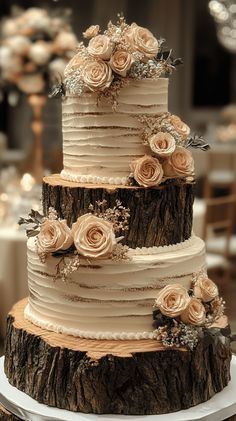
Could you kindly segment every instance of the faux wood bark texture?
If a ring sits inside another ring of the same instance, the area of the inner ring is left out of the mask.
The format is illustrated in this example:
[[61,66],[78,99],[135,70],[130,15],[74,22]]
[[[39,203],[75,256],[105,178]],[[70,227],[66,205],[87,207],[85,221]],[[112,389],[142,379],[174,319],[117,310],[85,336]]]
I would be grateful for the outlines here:
[[0,420],[3,421],[20,421],[20,418],[19,418],[13,414],[12,414],[3,407],[0,404]]
[[103,414],[110,413],[133,415],[141,415],[168,413],[191,407],[207,400],[226,386],[230,379],[230,364],[231,356],[229,339],[220,335],[207,333],[200,340],[194,351],[173,349],[149,352],[133,352],[132,356],[118,356],[108,352],[100,358],[96,359],[89,357],[86,351],[73,350],[64,345],[54,343],[54,347],[50,343],[50,331],[48,337],[48,341],[42,336],[38,334],[40,328],[36,328],[37,334],[28,331],[17,322],[17,312],[14,316],[9,314],[7,324],[7,336],[5,352],[5,372],[11,384],[40,402],[52,406],[78,412]]
[[129,230],[125,233],[123,243],[132,248],[141,247],[163,246],[178,243],[190,238],[192,229],[192,208],[194,197],[193,188],[193,184],[188,184],[181,182],[172,183],[154,188],[128,187],[108,187],[80,185],[76,183],[62,182],[59,175],[44,177],[42,198],[44,211],[47,215],[49,207],[55,208],[61,218],[65,218],[69,225],[77,219],[81,215],[89,212],[89,205],[105,199],[107,202],[107,207],[114,207],[116,200],[120,200],[123,206],[130,209]]

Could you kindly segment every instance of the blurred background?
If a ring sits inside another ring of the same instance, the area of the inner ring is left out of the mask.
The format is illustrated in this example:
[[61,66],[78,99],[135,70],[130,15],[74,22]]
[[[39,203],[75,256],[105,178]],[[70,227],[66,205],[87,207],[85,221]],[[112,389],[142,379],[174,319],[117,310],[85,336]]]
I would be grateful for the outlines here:
[[27,295],[26,252],[26,242],[25,233],[19,229],[17,223],[19,216],[25,215],[31,207],[40,209],[41,186],[38,182],[44,174],[62,170],[61,99],[48,97],[52,84],[59,79],[68,60],[73,56],[78,40],[82,40],[82,32],[92,24],[98,24],[104,29],[109,19],[116,21],[117,13],[123,12],[128,23],[135,22],[150,29],[156,37],[163,37],[166,41],[166,47],[173,50],[173,56],[182,58],[184,63],[171,75],[169,89],[169,111],[178,115],[191,127],[192,131],[202,135],[211,146],[209,152],[193,151],[197,176],[196,199],[194,206],[194,232],[206,241],[208,270],[210,275],[217,283],[227,303],[227,312],[233,327],[236,331],[236,315],[234,309],[236,298],[236,12],[236,0],[147,0],[143,2],[135,0],[69,0],[33,1],[25,0],[1,0],[0,11],[1,26],[0,45],[0,257],[0,338],[4,338],[6,316],[14,302]]

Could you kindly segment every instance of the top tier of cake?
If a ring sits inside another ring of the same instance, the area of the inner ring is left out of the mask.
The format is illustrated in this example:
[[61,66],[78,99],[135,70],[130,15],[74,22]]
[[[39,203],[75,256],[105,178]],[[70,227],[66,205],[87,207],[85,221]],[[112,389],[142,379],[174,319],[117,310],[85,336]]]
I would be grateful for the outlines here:
[[63,180],[85,184],[119,186],[138,186],[146,188],[156,187],[170,179],[181,179],[185,181],[192,181],[194,174],[194,164],[189,147],[196,140],[191,135],[189,126],[178,117],[168,112],[168,78],[179,60],[173,60],[170,53],[164,52],[163,41],[156,39],[150,31],[133,23],[129,25],[120,16],[116,25],[109,22],[106,30],[101,35],[99,25],[92,26],[82,34],[89,40],[87,46],[83,42],[79,43],[76,53],[65,68],[63,84],[59,89],[64,94],[62,106],[63,154],[64,167],[61,174]]
[[128,181],[130,173],[130,162],[135,158],[139,158],[148,153],[148,148],[143,143],[141,137],[142,124],[139,118],[144,114],[151,117],[168,111],[168,78],[155,79],[131,80],[129,84],[120,90],[117,110],[113,110],[112,105],[107,102],[98,103],[97,93],[86,93],[81,96],[67,94],[63,101],[62,108],[63,152],[64,168],[61,174],[63,179],[86,183],[125,185]]

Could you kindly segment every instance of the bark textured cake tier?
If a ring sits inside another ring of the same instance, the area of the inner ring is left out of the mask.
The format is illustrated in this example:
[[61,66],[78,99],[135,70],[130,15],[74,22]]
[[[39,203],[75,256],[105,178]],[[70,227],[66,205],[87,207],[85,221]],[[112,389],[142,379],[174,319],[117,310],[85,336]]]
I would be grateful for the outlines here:
[[68,410],[97,413],[144,414],[158,414],[188,408],[208,399],[228,384],[230,377],[230,333],[222,299],[214,282],[207,277],[204,242],[192,233],[192,214],[194,178],[194,163],[189,147],[208,148],[203,139],[191,135],[189,127],[180,118],[168,112],[168,77],[178,62],[163,52],[163,44],[146,29],[135,24],[129,25],[121,17],[116,25],[109,23],[106,31],[101,35],[96,24],[83,33],[89,40],[87,48],[81,42],[77,52],[66,68],[64,82],[57,90],[62,92],[63,158],[64,166],[61,174],[45,177],[43,181],[43,215],[33,210],[28,218],[22,218],[21,223],[28,224],[28,275],[29,297],[15,306],[9,316],[6,346],[5,371],[11,383],[40,402]]

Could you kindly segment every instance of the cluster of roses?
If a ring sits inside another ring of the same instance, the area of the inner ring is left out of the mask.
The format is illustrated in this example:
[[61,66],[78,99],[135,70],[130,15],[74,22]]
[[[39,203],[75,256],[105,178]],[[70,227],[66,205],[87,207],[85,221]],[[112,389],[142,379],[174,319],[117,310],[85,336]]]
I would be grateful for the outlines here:
[[159,42],[148,29],[139,26],[135,23],[128,25],[123,21],[117,26],[109,22],[107,31],[102,34],[98,35],[100,30],[99,25],[91,25],[83,34],[84,38],[90,39],[87,48],[81,43],[76,54],[68,64],[65,70],[65,77],[69,78],[74,72],[79,71],[79,78],[82,83],[84,88],[93,92],[102,91],[110,86],[115,76],[126,77],[134,62],[145,62],[155,58],[159,50]]
[[[148,144],[155,157],[147,154],[140,158],[133,160],[130,165],[131,171],[131,177],[133,177],[139,185],[146,187],[156,186],[166,179],[171,178],[185,178],[194,175],[194,161],[190,151],[183,147],[176,144],[176,141],[174,136],[168,132],[160,131],[148,138]],[[190,133],[190,129],[177,115],[171,115],[169,118],[169,124],[172,128],[172,132],[176,132],[183,142],[187,139]]]
[[68,24],[66,16],[50,16],[47,10],[40,8],[30,8],[15,17],[11,17],[5,20],[2,25],[1,31],[2,37],[0,49],[0,68],[3,81],[17,86],[22,91],[28,94],[41,93],[45,91],[47,81],[45,77],[53,79],[63,74],[65,67],[75,52],[78,42],[76,37]]
[[73,224],[71,230],[68,226],[65,220],[60,220],[56,218],[44,218],[44,219],[40,227],[40,231],[37,237],[37,247],[39,255],[45,256],[50,253],[53,253],[64,250],[64,251],[68,250],[73,246],[77,251],[79,255],[89,258],[102,258],[109,257],[117,243],[112,223],[106,220],[89,213],[87,213],[77,219],[77,221]]
[[[214,302],[219,296],[218,289],[215,283],[206,276],[202,275],[195,281],[193,288],[193,294],[189,295],[187,289],[180,284],[170,284],[163,288],[159,294],[155,302],[155,306],[163,315],[190,325],[197,326],[204,326],[207,321],[208,313],[213,313]],[[220,311],[216,312],[216,318]],[[210,318],[213,323],[214,319]],[[219,306],[221,305],[219,300]]]

